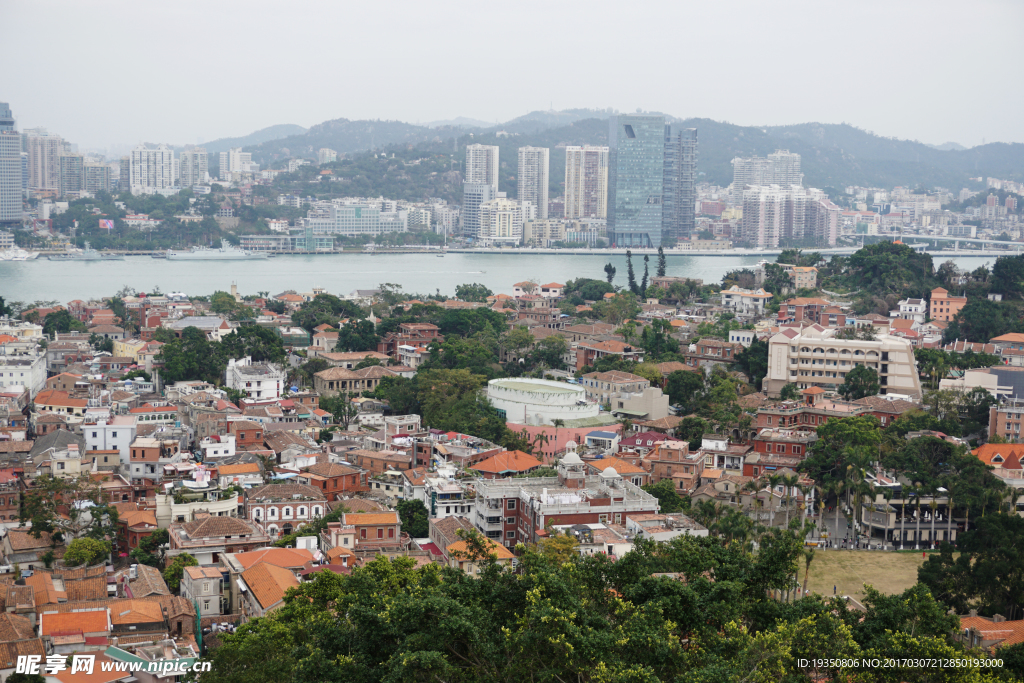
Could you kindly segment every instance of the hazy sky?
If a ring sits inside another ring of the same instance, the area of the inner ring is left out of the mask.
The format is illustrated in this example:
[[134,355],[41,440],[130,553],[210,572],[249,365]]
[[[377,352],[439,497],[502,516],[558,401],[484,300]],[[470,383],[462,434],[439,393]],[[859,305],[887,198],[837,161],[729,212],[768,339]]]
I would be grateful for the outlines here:
[[10,101],[20,128],[43,126],[86,148],[149,142],[189,143],[244,134],[277,123],[313,124],[333,118],[399,119],[415,123],[463,116],[498,122],[538,109],[591,108],[644,109],[751,125],[808,122],[849,123],[879,134],[936,143],[1024,142],[1024,94],[1017,73],[1024,51],[1024,3],[1019,0],[716,0],[610,1],[522,0],[515,2],[296,0],[2,0],[0,35],[5,63],[0,80],[0,101]]

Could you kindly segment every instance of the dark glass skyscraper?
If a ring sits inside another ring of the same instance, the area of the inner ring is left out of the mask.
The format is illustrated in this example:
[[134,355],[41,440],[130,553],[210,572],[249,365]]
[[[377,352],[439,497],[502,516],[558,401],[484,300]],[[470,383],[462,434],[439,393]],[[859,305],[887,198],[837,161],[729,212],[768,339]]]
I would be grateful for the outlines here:
[[691,128],[674,131],[661,116],[637,115],[611,116],[609,134],[608,230],[611,244],[621,247],[645,247],[670,246],[693,233],[694,223],[697,131]]
[[646,115],[620,115],[610,117],[609,138],[609,166],[607,228],[611,244],[618,247],[656,247],[662,245],[662,227],[665,166],[665,147],[666,125],[663,117]]

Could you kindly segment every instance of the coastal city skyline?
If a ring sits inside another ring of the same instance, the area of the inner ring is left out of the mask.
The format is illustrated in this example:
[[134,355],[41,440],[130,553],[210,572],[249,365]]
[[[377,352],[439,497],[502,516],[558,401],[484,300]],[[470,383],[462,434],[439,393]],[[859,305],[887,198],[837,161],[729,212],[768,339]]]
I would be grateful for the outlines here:
[[810,0],[437,2],[8,0],[0,14],[5,73],[0,86],[0,585],[0,681],[7,683],[399,683],[931,682],[1024,683],[1024,127],[1024,92],[1015,84],[1024,4],[1016,0]]

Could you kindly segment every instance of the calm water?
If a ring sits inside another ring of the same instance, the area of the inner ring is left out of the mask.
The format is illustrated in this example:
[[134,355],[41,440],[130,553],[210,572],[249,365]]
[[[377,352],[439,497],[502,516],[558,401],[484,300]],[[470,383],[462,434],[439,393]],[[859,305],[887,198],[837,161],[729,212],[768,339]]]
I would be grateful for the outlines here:
[[[43,258],[22,262],[0,262],[0,295],[7,301],[57,300],[61,302],[112,295],[126,285],[145,293],[159,287],[164,293],[181,291],[191,295],[206,295],[236,283],[242,295],[266,291],[275,294],[288,289],[307,291],[321,286],[335,294],[346,295],[357,289],[370,289],[386,282],[399,284],[406,292],[426,294],[437,291],[450,296],[458,284],[478,282],[497,292],[510,293],[513,283],[525,280],[546,283],[586,277],[604,280],[604,265],[610,261],[617,269],[615,284],[624,286],[627,280],[625,256],[611,255],[553,255],[449,254],[443,258],[428,254],[399,254],[385,255],[349,254],[341,255],[273,257],[265,261],[222,262],[212,261],[173,262],[149,257],[128,257],[122,262],[52,262]],[[755,256],[702,256],[668,255],[667,275],[701,278],[707,282],[718,281],[731,269],[753,266],[760,259]],[[994,257],[966,257],[954,259],[961,268],[973,269],[994,261]],[[643,259],[634,256],[637,281],[643,276]],[[656,256],[651,256],[650,273],[656,272]],[[936,256],[936,265],[947,259]]]

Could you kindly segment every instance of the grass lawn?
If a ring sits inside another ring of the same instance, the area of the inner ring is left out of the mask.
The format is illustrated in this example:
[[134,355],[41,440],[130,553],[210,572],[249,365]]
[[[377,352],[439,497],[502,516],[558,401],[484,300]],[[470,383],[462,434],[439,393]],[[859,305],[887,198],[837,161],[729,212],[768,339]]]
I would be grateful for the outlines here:
[[[871,584],[875,589],[887,594],[900,593],[917,583],[917,569],[926,561],[920,552],[891,552],[836,550],[816,550],[810,569],[809,591],[826,596],[832,596],[833,586],[837,586],[839,595],[848,595],[860,602],[864,595],[863,584]],[[799,579],[802,586],[804,579],[804,561],[801,559]]]

